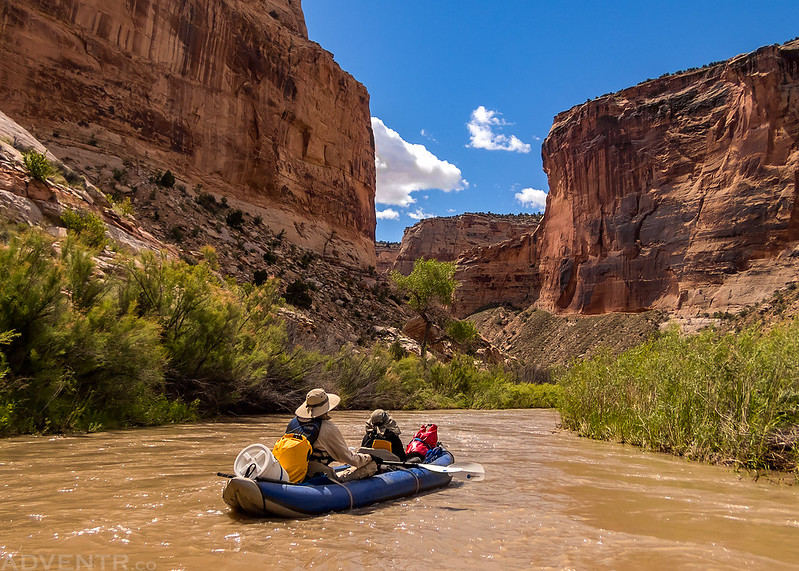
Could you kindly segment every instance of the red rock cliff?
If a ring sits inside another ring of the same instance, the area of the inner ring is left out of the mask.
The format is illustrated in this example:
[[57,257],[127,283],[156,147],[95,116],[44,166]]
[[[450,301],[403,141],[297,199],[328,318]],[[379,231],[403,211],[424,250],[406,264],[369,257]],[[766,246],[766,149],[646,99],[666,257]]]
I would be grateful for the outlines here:
[[488,246],[532,232],[539,225],[539,217],[534,215],[503,215],[479,213],[468,213],[450,217],[440,217],[424,219],[405,230],[399,251],[393,265],[394,269],[405,275],[412,271],[415,260],[422,257],[451,262],[473,249]]
[[300,0],[0,0],[0,108],[62,155],[93,155],[97,164],[109,155],[137,160],[155,168],[170,169],[187,182],[203,184],[205,190],[225,195],[259,216],[276,232],[284,228],[286,239],[349,263],[374,266],[374,206],[375,168],[368,95],[364,87],[340,69],[328,52],[308,40]]
[[799,207],[797,203],[799,163],[799,41],[781,46],[770,46],[720,64],[651,81],[581,105],[557,116],[541,151],[550,189],[537,258],[542,281],[538,306],[557,311],[595,313],[656,308],[696,310],[734,309],[763,297],[795,277],[796,259],[791,257],[799,235]]
[[[589,314],[657,308],[686,313],[733,311],[764,298],[796,278],[799,268],[799,201],[799,41],[779,46],[770,46],[726,62],[657,79],[580,105],[558,115],[541,151],[550,189],[544,220],[529,242],[497,247],[489,256],[464,261],[459,271],[463,293],[479,289],[480,280],[493,285],[527,280],[529,292],[501,288],[493,303],[525,304],[534,299],[536,306],[553,312]],[[475,304],[463,299],[458,312],[467,313],[490,301],[472,293]],[[492,276],[491,265],[499,262],[500,273]]]

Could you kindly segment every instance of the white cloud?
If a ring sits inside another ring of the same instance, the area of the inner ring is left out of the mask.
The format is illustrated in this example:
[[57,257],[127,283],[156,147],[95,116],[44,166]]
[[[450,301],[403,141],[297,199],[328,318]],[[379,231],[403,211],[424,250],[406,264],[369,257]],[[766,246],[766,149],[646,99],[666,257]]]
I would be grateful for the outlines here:
[[421,129],[420,134],[420,135],[426,138],[435,143],[437,143],[438,142],[436,138],[430,133],[425,130],[426,129]]
[[377,179],[376,199],[377,203],[407,207],[416,201],[410,194],[416,191],[427,189],[438,189],[445,192],[462,190],[469,185],[462,177],[460,169],[448,162],[439,159],[431,153],[422,145],[408,143],[401,138],[398,133],[389,128],[378,118],[372,116],[372,126],[375,138]]
[[502,119],[496,110],[487,110],[484,106],[480,106],[472,112],[470,120],[467,125],[470,135],[470,142],[467,146],[478,149],[497,150],[525,153],[531,152],[531,145],[523,142],[514,135],[509,136],[494,132],[509,124]]
[[393,209],[389,208],[382,211],[376,211],[376,219],[396,220],[400,219],[399,218],[399,212]]
[[531,188],[525,188],[515,194],[515,199],[523,205],[530,208],[536,212],[540,212],[545,211],[547,194],[545,191]]
[[415,220],[419,220],[436,216],[433,214],[425,213],[422,208],[417,208],[417,210],[413,212],[408,212],[407,215],[411,218]]

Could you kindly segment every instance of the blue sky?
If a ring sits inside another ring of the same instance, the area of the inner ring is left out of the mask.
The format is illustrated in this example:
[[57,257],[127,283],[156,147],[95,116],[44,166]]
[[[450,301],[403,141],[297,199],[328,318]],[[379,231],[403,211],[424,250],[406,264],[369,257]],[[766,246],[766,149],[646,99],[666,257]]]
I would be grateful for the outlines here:
[[600,2],[509,0],[498,1],[448,0],[302,0],[309,37],[333,54],[338,64],[368,88],[377,148],[377,240],[400,241],[404,229],[426,216],[449,216],[466,212],[520,213],[542,211],[547,183],[540,156],[541,146],[556,114],[582,102],[670,72],[700,66],[799,36],[799,0],[740,1]]

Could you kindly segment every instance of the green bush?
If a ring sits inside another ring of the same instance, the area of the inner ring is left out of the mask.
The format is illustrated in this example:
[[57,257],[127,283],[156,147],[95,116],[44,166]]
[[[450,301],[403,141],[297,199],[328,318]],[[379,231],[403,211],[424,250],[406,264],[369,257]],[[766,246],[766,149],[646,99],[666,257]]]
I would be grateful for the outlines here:
[[269,265],[273,265],[277,262],[278,258],[277,257],[271,250],[267,250],[263,255],[263,260]]
[[[205,412],[218,412],[245,405],[251,411],[264,411],[283,403],[284,383],[289,385],[301,376],[306,367],[302,355],[295,354],[287,348],[283,325],[273,314],[272,309],[277,299],[276,283],[268,280],[259,286],[248,284],[240,286],[219,280],[205,261],[193,266],[149,252],[126,263],[124,267],[129,277],[120,293],[122,308],[135,311],[159,323],[162,344],[166,351],[165,375],[168,389],[189,401],[199,400]],[[259,398],[251,399],[250,394],[261,394]]]
[[229,212],[226,216],[226,221],[229,226],[233,228],[240,229],[243,223],[244,215],[242,211],[238,209]]
[[0,264],[10,269],[0,275],[0,331],[14,331],[17,336],[8,343],[5,351],[7,366],[6,377],[0,388],[0,432],[7,434],[26,432],[59,432],[71,430],[92,430],[152,422],[146,418],[148,403],[161,399],[163,350],[159,346],[159,334],[155,325],[133,314],[121,312],[103,281],[94,273],[91,253],[80,240],[62,242],[60,255],[41,232],[31,230],[22,235],[12,236],[6,245],[0,248]]
[[458,354],[448,363],[435,362],[431,364],[413,354],[399,358],[390,347],[388,351],[379,349],[364,358],[370,373],[360,372],[356,375],[350,375],[345,386],[347,393],[361,398],[351,397],[347,405],[362,408],[381,406],[385,408],[408,409],[462,408],[481,409],[534,408],[550,408],[556,405],[561,391],[557,385],[520,383],[509,373],[499,366],[487,367],[469,356]]
[[264,270],[255,270],[253,277],[253,281],[254,285],[259,286],[265,283],[269,278],[269,273]]
[[300,264],[303,269],[307,269],[316,258],[315,254],[311,252],[305,252],[300,260]]
[[465,320],[451,320],[446,327],[446,332],[451,339],[458,343],[465,343],[473,341],[479,336],[475,325],[471,321]]
[[69,208],[62,213],[61,220],[67,229],[73,231],[87,245],[94,248],[101,249],[105,246],[106,242],[105,234],[106,230],[105,224],[100,216],[91,212],[81,211],[76,211]]
[[26,169],[32,178],[43,182],[45,181],[56,172],[54,168],[44,154],[39,153],[34,150],[30,150],[23,153],[23,163]]
[[219,206],[213,194],[207,192],[201,191],[195,199],[196,203],[207,210],[214,212]]
[[168,170],[162,174],[157,183],[166,188],[172,188],[175,184],[176,180],[173,174],[170,170]]
[[285,293],[283,296],[286,301],[287,302],[296,307],[304,309],[310,309],[312,305],[312,298],[308,292],[310,289],[310,285],[299,279],[297,279],[288,285]]
[[134,216],[134,209],[130,197],[125,197],[118,199],[110,194],[106,194],[106,197],[111,204],[114,211],[118,213],[121,216]]
[[735,335],[710,332],[684,338],[675,330],[615,358],[606,353],[589,360],[576,362],[558,378],[564,392],[560,407],[564,425],[586,436],[619,441],[706,461],[734,463],[747,468],[776,467],[797,470],[797,442],[786,441],[786,434],[799,433],[799,320],[766,332],[752,328]]

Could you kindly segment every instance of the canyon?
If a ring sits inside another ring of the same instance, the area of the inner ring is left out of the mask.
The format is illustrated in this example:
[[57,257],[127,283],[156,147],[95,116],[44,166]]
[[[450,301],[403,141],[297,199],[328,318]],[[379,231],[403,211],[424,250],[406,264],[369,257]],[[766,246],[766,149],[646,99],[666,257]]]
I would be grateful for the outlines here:
[[[545,216],[473,213],[424,220],[406,230],[401,244],[375,243],[375,153],[367,89],[337,65],[330,53],[308,39],[300,0],[191,0],[25,0],[0,3],[0,92],[5,130],[0,186],[3,210],[14,220],[57,228],[63,208],[83,206],[102,215],[111,235],[134,248],[161,248],[195,261],[206,243],[216,247],[222,272],[250,282],[258,275],[308,283],[313,293],[312,320],[294,319],[316,342],[373,341],[378,328],[400,328],[407,315],[386,276],[392,270],[407,274],[421,256],[456,263],[458,287],[452,311],[458,318],[500,306],[520,313],[482,313],[478,319],[498,346],[522,330],[533,345],[545,321],[538,310],[562,317],[641,313],[634,338],[656,329],[664,315],[689,318],[741,311],[795,282],[799,265],[799,41],[770,46],[701,68],[669,74],[589,101],[557,115],[541,150],[550,189]],[[38,184],[19,166],[20,148],[35,148],[84,177],[80,185]],[[132,199],[137,220],[117,215],[107,195]],[[175,175],[174,185],[160,185],[165,170]],[[541,323],[537,327],[524,325],[531,314]]]

